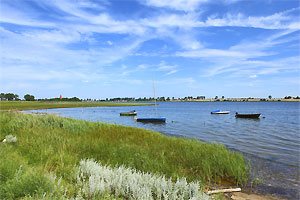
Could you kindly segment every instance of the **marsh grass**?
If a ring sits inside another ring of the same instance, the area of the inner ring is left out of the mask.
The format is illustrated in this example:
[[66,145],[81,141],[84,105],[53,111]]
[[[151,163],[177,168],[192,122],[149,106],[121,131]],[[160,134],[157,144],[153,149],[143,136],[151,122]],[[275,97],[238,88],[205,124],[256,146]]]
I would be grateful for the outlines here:
[[41,195],[49,191],[53,190],[53,185],[50,181],[39,168],[35,168],[35,170],[30,166],[29,166],[24,158],[15,151],[15,146],[11,146],[10,144],[2,144],[0,147],[1,162],[0,163],[0,199],[17,199],[25,196],[32,195]]
[[[24,181],[30,178],[33,171],[37,172],[32,185],[21,185],[26,193],[32,195],[39,195],[46,191],[51,191],[53,187],[47,180],[42,178],[44,173],[54,173],[57,177],[61,177],[62,183],[68,192],[66,194],[67,197],[73,197],[76,190],[73,185],[74,181],[74,166],[78,164],[81,159],[92,158],[100,162],[104,165],[115,167],[123,165],[144,172],[148,172],[172,178],[174,181],[180,177],[186,177],[187,181],[199,181],[203,184],[208,184],[217,183],[223,180],[228,180],[236,184],[242,184],[246,182],[248,178],[249,169],[245,160],[241,154],[229,150],[222,145],[204,143],[196,140],[171,137],[166,136],[156,132],[136,128],[77,120],[59,117],[52,115],[36,115],[24,114],[16,112],[0,112],[0,140],[4,140],[5,136],[10,134],[15,136],[19,139],[17,143],[0,143],[0,188],[7,188],[3,194],[12,194],[8,191],[14,191],[13,187],[20,186],[12,182],[16,181],[14,176],[21,166],[25,167],[22,177]],[[33,187],[37,182],[42,188],[35,188]],[[25,194],[25,193],[18,193],[19,197]],[[37,191],[33,194],[32,190]],[[25,187],[32,187],[28,189]]]
[[126,106],[136,106],[151,105],[153,104],[137,103],[125,103],[105,102],[62,102],[32,101],[0,101],[0,110],[26,110],[41,109],[62,108],[84,107],[99,107]]

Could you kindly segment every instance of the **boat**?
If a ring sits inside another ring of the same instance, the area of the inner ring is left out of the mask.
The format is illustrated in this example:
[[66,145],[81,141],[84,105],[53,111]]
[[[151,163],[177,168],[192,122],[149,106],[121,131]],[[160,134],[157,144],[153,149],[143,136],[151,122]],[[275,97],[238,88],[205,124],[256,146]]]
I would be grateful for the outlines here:
[[241,114],[236,112],[236,113],[235,117],[238,118],[252,118],[256,119],[260,117],[261,114],[259,113],[247,113]]
[[[166,123],[166,118],[164,117],[136,117],[134,118],[136,122],[149,123],[159,124]],[[153,83],[153,88],[154,96],[155,112],[157,116],[157,105],[156,101],[155,92],[154,81]]]
[[137,114],[138,113],[134,110],[127,112],[122,112],[121,111],[120,116],[136,116]]
[[146,118],[148,117],[138,118],[137,117],[134,119],[138,122],[149,123],[166,123],[166,118],[164,117],[154,117],[150,118],[152,117]]
[[229,114],[230,112],[231,111],[227,111],[215,110],[216,111],[212,111],[211,114]]

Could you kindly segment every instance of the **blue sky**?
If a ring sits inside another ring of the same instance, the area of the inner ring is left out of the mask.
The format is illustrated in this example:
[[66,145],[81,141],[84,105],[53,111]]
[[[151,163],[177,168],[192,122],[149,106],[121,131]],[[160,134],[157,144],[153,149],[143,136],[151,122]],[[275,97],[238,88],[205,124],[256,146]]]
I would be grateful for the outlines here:
[[61,94],[67,97],[75,96],[83,98],[130,97],[149,97],[153,95],[153,80],[155,83],[157,96],[179,97],[204,95],[208,97],[220,96],[231,97],[283,97],[287,95],[300,95],[300,8],[299,0],[163,0],[139,0],[135,1],[115,0],[110,1],[82,0],[0,0],[0,7],[0,49],[1,53],[0,74],[1,92],[13,92],[22,96],[27,93],[33,94],[38,98],[57,97]]

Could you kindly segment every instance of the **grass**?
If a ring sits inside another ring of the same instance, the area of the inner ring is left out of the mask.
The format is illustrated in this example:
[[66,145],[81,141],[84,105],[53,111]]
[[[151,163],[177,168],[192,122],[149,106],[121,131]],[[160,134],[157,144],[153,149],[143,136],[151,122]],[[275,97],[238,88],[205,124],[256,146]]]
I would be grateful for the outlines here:
[[[169,137],[156,132],[137,128],[76,120],[50,115],[38,115],[24,114],[17,112],[0,112],[0,140],[4,139],[6,135],[12,135],[17,137],[17,143],[0,143],[0,193],[6,195],[4,199],[14,199],[21,196],[36,195],[38,199],[45,191],[55,194],[54,185],[45,179],[45,175],[50,173],[61,178],[66,192],[58,192],[60,196],[64,194],[69,198],[74,196],[76,192],[74,185],[74,167],[83,159],[92,158],[101,163],[113,167],[122,165],[142,171],[169,177],[175,180],[179,177],[186,177],[188,181],[200,181],[204,184],[219,183],[223,180],[230,181],[236,184],[243,184],[248,180],[249,169],[247,163],[241,154],[228,150],[224,145],[206,143],[191,139]],[[23,171],[19,177],[18,173],[21,165]],[[24,188],[15,194],[15,188]],[[34,188],[38,184],[41,188]],[[24,185],[27,180],[30,184]]]
[[147,105],[151,105],[153,104],[137,103],[125,103],[105,102],[60,102],[40,101],[0,101],[0,110],[26,110],[41,109],[62,108],[84,107],[102,107],[107,106],[105,107],[112,106],[136,106]]

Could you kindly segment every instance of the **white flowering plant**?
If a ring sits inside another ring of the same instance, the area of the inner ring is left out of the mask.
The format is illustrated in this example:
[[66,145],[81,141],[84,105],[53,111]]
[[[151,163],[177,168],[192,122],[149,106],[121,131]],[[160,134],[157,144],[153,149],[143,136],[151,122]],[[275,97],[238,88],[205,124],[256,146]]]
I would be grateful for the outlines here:
[[94,195],[111,194],[118,198],[119,197],[127,199],[136,199],[151,200],[155,199],[166,200],[183,200],[187,199],[194,200],[205,200],[209,199],[209,196],[199,190],[199,182],[194,182],[188,183],[185,178],[181,178],[174,182],[169,178],[169,179],[163,176],[154,175],[150,173],[141,172],[131,168],[127,168],[124,166],[113,168],[107,166],[103,166],[95,161],[90,159],[85,160],[81,160],[80,163],[77,174],[77,184],[81,189],[80,196],[84,198],[93,198]]
[[17,137],[12,135],[6,135],[4,140],[3,141],[3,142],[10,143],[16,143],[17,141]]

